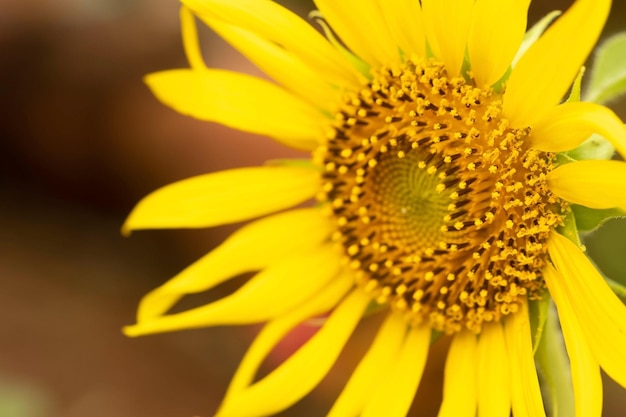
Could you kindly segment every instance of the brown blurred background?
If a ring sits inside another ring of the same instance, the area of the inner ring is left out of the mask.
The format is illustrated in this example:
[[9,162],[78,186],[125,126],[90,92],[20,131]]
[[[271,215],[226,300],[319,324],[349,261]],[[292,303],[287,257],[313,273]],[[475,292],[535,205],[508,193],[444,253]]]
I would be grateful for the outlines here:
[[[230,167],[259,164],[267,159],[297,155],[268,140],[183,117],[158,103],[141,81],[148,72],[186,66],[179,34],[178,3],[174,0],[0,0],[0,231],[0,417],[139,417],[210,416],[215,410],[229,379],[258,328],[216,328],[129,339],[120,334],[121,326],[132,323],[139,298],[219,243],[234,228],[225,227],[204,231],[149,231],[122,238],[118,232],[126,215],[141,197],[160,186],[183,178]],[[368,329],[376,323],[376,318],[367,320],[331,376],[303,402],[282,415],[297,416],[323,416],[366,344]],[[608,275],[618,278],[626,276],[626,223],[615,221],[588,240],[590,251]],[[436,346],[415,407],[415,415],[433,416],[439,403],[443,346]],[[208,65],[256,73],[260,73],[208,30],[200,31]],[[623,415],[624,390],[607,381],[606,416]],[[552,9],[568,7],[571,1],[536,0],[532,8],[532,22]],[[624,28],[625,4],[617,1],[606,35]],[[304,15],[314,7],[309,2],[293,0],[288,5]],[[617,111],[626,118],[623,107]]]

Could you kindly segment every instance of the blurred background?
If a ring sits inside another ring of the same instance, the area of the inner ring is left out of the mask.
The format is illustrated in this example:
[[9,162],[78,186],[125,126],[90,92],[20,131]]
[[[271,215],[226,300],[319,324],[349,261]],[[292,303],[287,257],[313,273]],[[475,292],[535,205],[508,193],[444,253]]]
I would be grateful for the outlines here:
[[[146,231],[122,239],[119,230],[128,212],[141,197],[165,184],[191,176],[227,168],[258,164],[268,159],[298,155],[268,140],[184,117],[156,102],[141,80],[149,72],[186,66],[179,33],[177,0],[0,0],[0,231],[0,417],[138,417],[209,416],[213,414],[235,369],[258,327],[204,329],[130,339],[123,336],[119,328],[134,321],[135,308],[141,296],[217,245],[234,227],[189,231]],[[329,378],[305,400],[281,416],[321,416],[327,411],[368,340],[367,331],[378,319],[367,319]],[[626,267],[626,222],[614,221],[587,240],[590,253],[609,276],[624,278]],[[440,399],[441,374],[446,346],[435,344],[414,410],[416,416],[435,416]],[[257,70],[205,28],[200,33],[208,65],[259,74]],[[605,416],[623,416],[625,392],[607,379]],[[572,1],[536,0],[531,7],[531,22],[553,9],[565,9]],[[617,1],[605,35],[625,29],[626,5]],[[310,1],[280,1],[304,16],[314,8]],[[614,107],[624,120],[626,112],[623,101]]]

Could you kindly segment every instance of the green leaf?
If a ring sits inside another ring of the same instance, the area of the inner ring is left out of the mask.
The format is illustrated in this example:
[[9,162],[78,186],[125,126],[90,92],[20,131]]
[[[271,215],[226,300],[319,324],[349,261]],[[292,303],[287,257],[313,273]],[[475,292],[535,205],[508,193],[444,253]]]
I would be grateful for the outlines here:
[[535,356],[536,363],[542,378],[542,387],[544,387],[546,392],[545,398],[551,417],[570,417],[575,415],[574,408],[574,395],[569,362],[559,324],[557,314],[555,309],[552,305],[548,310],[548,315],[545,324],[545,328]]
[[529,300],[529,313],[533,350],[535,354],[542,338],[545,326],[546,319],[547,319],[551,301],[551,298],[546,290],[540,300]]
[[595,60],[588,87],[585,96],[585,101],[590,101],[600,103],[604,103],[626,93],[626,33],[620,33],[610,38],[604,42],[598,47]]
[[618,208],[604,209],[593,209],[583,206],[573,204],[571,208],[574,215],[577,227],[579,231],[589,232],[594,230],[603,225],[608,220],[618,217],[626,217],[626,212]]
[[581,101],[581,90],[582,80],[585,73],[585,66],[581,67],[577,76],[572,86],[570,94],[566,101],[567,102],[577,102]]
[[607,160],[612,158],[615,152],[613,145],[603,137],[597,134],[592,134],[588,139],[575,149],[567,152],[567,155],[574,160],[588,160],[592,159],[597,160]]

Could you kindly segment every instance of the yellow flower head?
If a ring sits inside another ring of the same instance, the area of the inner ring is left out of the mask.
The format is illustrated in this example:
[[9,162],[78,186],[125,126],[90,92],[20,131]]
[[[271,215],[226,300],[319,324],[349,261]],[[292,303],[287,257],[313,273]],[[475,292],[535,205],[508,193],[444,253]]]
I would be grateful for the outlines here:
[[[267,323],[244,358],[219,411],[221,417],[263,416],[281,411],[307,394],[328,372],[368,306],[376,306],[387,315],[369,349],[330,411],[330,416],[405,416],[418,388],[433,331],[451,336],[440,416],[535,416],[545,415],[534,360],[528,301],[555,300],[570,361],[577,417],[600,416],[602,401],[600,368],[626,388],[626,309],[580,249],[576,232],[565,237],[573,203],[595,209],[626,208],[626,163],[617,161],[593,160],[576,161],[557,154],[576,148],[594,132],[606,138],[622,155],[626,155],[626,128],[606,106],[572,100],[561,103],[598,38],[611,6],[610,0],[578,0],[539,37],[540,28],[525,37],[529,0],[316,0],[316,17],[327,37],[283,7],[269,0],[185,0],[181,13],[185,46],[191,68],[150,74],[146,80],[158,99],[184,114],[270,137],[311,154],[310,163],[236,169],[192,178],[158,190],[141,201],[125,224],[125,231],[150,228],[207,227],[264,216],[315,198],[317,205],[274,214],[244,226],[212,252],[142,299],[136,324],[125,329],[131,335],[224,324]],[[276,83],[234,72],[207,68],[200,55],[195,26],[196,15],[272,77]],[[258,366],[278,342],[298,324],[330,311],[321,329],[277,369],[254,383]],[[203,291],[248,270],[259,272],[234,294],[201,307],[174,314],[166,313],[185,294]]]

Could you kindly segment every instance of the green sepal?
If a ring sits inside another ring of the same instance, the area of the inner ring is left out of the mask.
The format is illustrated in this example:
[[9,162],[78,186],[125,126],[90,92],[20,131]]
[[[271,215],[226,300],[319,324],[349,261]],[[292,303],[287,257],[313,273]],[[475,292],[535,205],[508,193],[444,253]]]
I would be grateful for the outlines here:
[[585,73],[585,66],[581,67],[575,80],[571,88],[570,94],[565,102],[577,102],[581,101],[581,90],[582,80]]
[[536,352],[544,332],[545,324],[550,306],[551,298],[548,292],[544,291],[540,299],[530,300],[528,305],[529,309],[529,315],[533,350],[533,354]]
[[618,208],[604,209],[592,209],[584,206],[572,204],[571,209],[575,218],[577,229],[583,232],[589,232],[594,230],[603,225],[607,221],[614,218],[626,217],[626,212]]
[[[579,233],[580,231],[587,232],[591,231],[613,218],[626,217],[626,212],[620,209],[592,209],[578,205],[571,205],[571,210],[565,217],[564,224],[560,226],[557,230],[560,234],[568,238],[579,247],[583,248]],[[593,264],[595,268],[602,276],[614,293],[626,304],[626,285],[623,284],[606,276],[590,257],[589,260]]]
[[566,237],[574,243],[579,247],[583,246],[582,245],[579,234],[575,216],[571,211],[567,213],[566,212],[563,224],[557,228],[557,232],[562,235]]
[[626,93],[626,33],[620,33],[608,39],[599,46],[596,50],[596,56],[591,74],[590,81],[585,93],[585,101],[590,101],[600,103],[605,103]]
[[314,164],[310,159],[302,158],[283,158],[279,159],[273,159],[265,161],[264,165],[271,166],[281,166],[301,168],[305,168],[317,170],[322,169],[318,165]]
[[[614,155],[615,149],[611,143],[600,135],[596,134],[592,134],[588,139],[576,148],[564,153],[573,160],[604,160],[609,159]],[[585,67],[582,66],[572,86],[570,94],[566,102],[577,102],[581,101],[581,88],[583,76],[585,75]]]
[[553,304],[549,305],[542,337],[535,355],[536,366],[538,368],[544,393],[543,397],[547,407],[548,415],[552,417],[570,417],[575,415],[574,408],[574,395],[569,362],[556,311]]
[[[569,361],[559,323],[559,319],[553,303],[549,302],[547,313],[541,337],[535,355],[535,362],[540,374],[542,383],[545,393],[544,397],[550,417],[569,417],[574,415],[574,394]],[[564,223],[556,230],[580,247],[581,243],[574,214],[571,212],[565,213]]]
[[557,10],[551,12],[545,16],[535,24],[532,28],[527,31],[518,51],[512,62],[513,67],[521,58],[524,54],[541,36],[546,29],[562,12]]
[[557,153],[555,157],[555,162],[557,166],[564,165],[569,163],[576,162],[576,159],[572,158],[568,153]]
[[[371,301],[367,307],[364,313],[364,317],[372,315],[380,312],[389,307],[385,304],[380,304],[375,301]],[[433,344],[445,333],[433,330],[431,332],[431,339],[430,343]]]
[[431,345],[438,341],[444,334],[445,333],[440,331],[434,330],[432,330],[431,333],[431,338],[430,343]]
[[366,316],[374,314],[388,307],[387,306],[386,304],[380,304],[375,301],[371,301],[368,305],[364,313],[364,316]]
[[604,278],[608,285],[611,289],[620,299],[625,305],[626,303],[626,286],[619,282],[608,277],[604,276]]
[[576,148],[565,153],[574,160],[607,160],[612,158],[615,152],[615,149],[611,143],[603,137],[597,134],[592,134],[586,141]]
[[497,81],[491,87],[495,93],[500,94],[503,92],[506,81],[508,80],[512,72],[512,66],[509,66],[502,77]]

